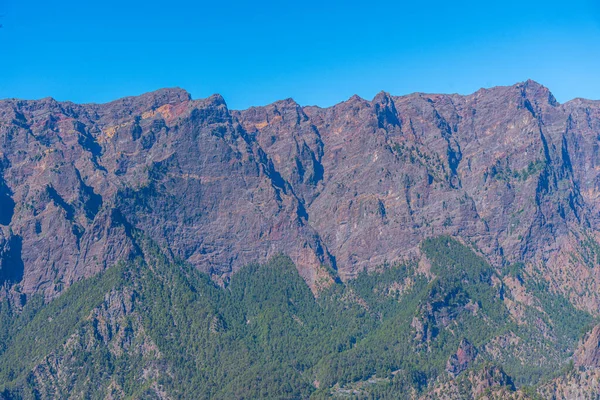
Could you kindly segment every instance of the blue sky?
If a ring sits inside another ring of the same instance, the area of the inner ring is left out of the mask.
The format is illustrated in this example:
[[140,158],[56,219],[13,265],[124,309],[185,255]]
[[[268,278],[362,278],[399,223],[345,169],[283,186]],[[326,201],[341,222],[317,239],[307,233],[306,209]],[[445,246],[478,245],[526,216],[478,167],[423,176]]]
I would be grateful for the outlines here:
[[48,96],[78,102],[103,102],[160,88],[178,86],[188,90],[194,98],[203,98],[215,93],[223,94],[230,108],[239,109],[292,97],[301,104],[328,106],[344,100],[355,94],[370,99],[382,89],[396,95],[416,92],[470,93],[481,87],[511,84],[531,78],[549,87],[561,103],[576,97],[600,99],[600,0],[540,1],[385,1],[225,1],[51,0],[0,0],[0,94],[0,98],[40,98]]

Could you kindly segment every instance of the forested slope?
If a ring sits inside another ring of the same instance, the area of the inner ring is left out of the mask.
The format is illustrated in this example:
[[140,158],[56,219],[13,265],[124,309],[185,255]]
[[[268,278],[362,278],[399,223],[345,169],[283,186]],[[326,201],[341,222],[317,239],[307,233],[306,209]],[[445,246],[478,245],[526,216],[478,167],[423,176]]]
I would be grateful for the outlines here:
[[[548,300],[542,290],[531,305],[525,305],[521,321],[510,315],[511,294],[487,262],[466,246],[447,236],[425,241],[420,248],[430,263],[426,269],[414,264],[381,266],[379,272],[363,273],[349,283],[338,282],[315,297],[289,258],[279,255],[263,265],[253,264],[241,269],[224,287],[217,286],[208,276],[183,263],[171,263],[145,238],[138,241],[147,257],[119,265],[69,288],[64,294],[47,304],[32,299],[17,313],[6,299],[2,304],[2,352],[0,356],[0,385],[6,398],[274,398],[320,398],[339,397],[376,398],[421,397],[441,392],[475,396],[487,391],[518,396],[535,393],[529,386],[544,384],[567,369],[578,340],[595,318],[555,296]],[[516,279],[523,279],[518,266],[512,269]]]

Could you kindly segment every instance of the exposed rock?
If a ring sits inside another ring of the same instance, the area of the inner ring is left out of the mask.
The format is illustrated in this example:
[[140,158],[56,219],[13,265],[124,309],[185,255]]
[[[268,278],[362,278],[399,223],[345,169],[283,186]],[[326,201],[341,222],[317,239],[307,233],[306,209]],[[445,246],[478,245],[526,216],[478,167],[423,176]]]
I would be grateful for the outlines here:
[[459,345],[457,352],[450,357],[447,362],[446,367],[446,371],[450,373],[452,376],[456,376],[468,368],[475,359],[478,353],[476,348],[468,341],[464,338]]
[[431,389],[424,395],[420,397],[421,400],[430,399],[442,399],[449,400],[470,398],[485,399],[524,399],[529,398],[521,392],[516,390],[510,377],[500,368],[496,366],[486,366],[476,371],[471,371],[462,378],[446,380],[435,383]]
[[[49,299],[76,281],[140,253],[133,231],[141,230],[175,258],[183,259],[222,281],[242,266],[282,252],[290,256],[315,292],[337,279],[351,279],[363,270],[419,256],[418,244],[429,235],[450,234],[475,245],[499,269],[514,262],[525,262],[527,272],[547,281],[551,290],[564,294],[578,307],[598,314],[600,303],[600,276],[594,272],[600,258],[599,159],[600,103],[579,99],[560,105],[545,87],[529,81],[512,86],[483,89],[469,96],[414,94],[398,97],[381,92],[371,102],[355,97],[329,108],[302,107],[290,99],[242,111],[229,111],[221,95],[195,101],[181,89],[168,89],[103,104],[80,105],[46,98],[38,101],[0,100],[0,202],[1,256],[0,279],[10,285],[19,283],[23,294],[42,293]],[[519,308],[516,304],[512,313],[519,319]]]
[[588,334],[576,351],[573,356],[574,364],[579,367],[600,368],[600,325],[596,325]]
[[596,369],[586,369],[582,371],[572,371],[541,386],[537,391],[543,399],[563,399],[567,400],[572,399],[590,400],[598,398],[600,391],[600,370]]

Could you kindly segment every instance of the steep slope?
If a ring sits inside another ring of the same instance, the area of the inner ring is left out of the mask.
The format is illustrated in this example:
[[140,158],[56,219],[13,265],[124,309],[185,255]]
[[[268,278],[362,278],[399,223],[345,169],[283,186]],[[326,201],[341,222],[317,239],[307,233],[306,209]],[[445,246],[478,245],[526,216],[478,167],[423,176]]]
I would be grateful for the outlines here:
[[386,262],[419,257],[419,243],[431,235],[451,234],[474,244],[497,269],[521,262],[531,280],[544,281],[552,291],[566,295],[576,307],[598,313],[598,278],[594,268],[598,262],[598,136],[600,129],[600,103],[578,99],[560,106],[547,89],[531,80],[514,86],[483,89],[469,96],[415,94],[396,98],[382,92],[369,102],[356,96],[331,108],[301,107],[291,99],[243,111],[229,111],[220,95],[197,101],[180,89],[169,89],[99,105],[80,105],[45,99],[37,101],[6,100],[0,102],[0,278],[8,295],[43,293],[50,299],[77,280],[94,275],[119,261],[138,256],[140,250],[129,232],[134,228],[144,231],[172,257],[182,258],[222,282],[243,265],[264,260],[281,251],[290,256],[314,291],[331,284],[336,277],[321,266],[333,267],[344,281]]
[[[432,275],[424,274],[415,264],[387,266],[378,273],[363,273],[347,284],[335,283],[316,299],[289,259],[279,255],[264,265],[252,265],[241,269],[224,289],[212,283],[210,277],[187,265],[169,263],[154,245],[134,231],[134,237],[147,258],[121,264],[87,280],[76,283],[48,304],[31,300],[20,313],[11,315],[8,299],[2,303],[0,325],[6,329],[0,354],[0,395],[10,399],[49,398],[335,398],[353,396],[357,398],[441,398],[457,399],[491,392],[498,398],[526,398],[520,387],[547,382],[566,364],[578,340],[579,325],[593,321],[590,316],[567,306],[560,314],[575,323],[563,327],[559,323],[539,324],[534,318],[519,325],[511,316],[502,295],[503,288],[491,266],[465,246],[447,236],[429,240],[420,248],[430,261]],[[520,343],[519,352],[509,345],[496,345],[506,337]],[[551,321],[558,317],[551,309],[543,310]]]
[[[252,119],[259,142],[274,160],[281,159],[281,171],[291,171],[285,177],[295,182],[302,171],[311,171],[308,176],[315,176],[312,159],[318,161],[324,173],[316,201],[307,196],[309,214],[316,216],[311,222],[329,243],[344,275],[351,276],[365,267],[373,266],[373,256],[379,261],[396,259],[410,248],[416,248],[424,236],[441,232],[459,235],[473,241],[497,263],[537,256],[544,260],[547,240],[568,234],[571,223],[578,225],[585,216],[577,184],[571,176],[568,144],[563,135],[576,142],[584,139],[566,126],[569,117],[566,108],[557,104],[548,90],[530,81],[513,87],[482,90],[470,96],[414,95],[396,98],[381,92],[371,103],[356,97],[329,109],[303,108],[285,102],[266,107],[262,118],[256,118],[260,110],[252,109],[241,113],[242,120]],[[315,156],[302,155],[308,147]],[[394,236],[394,242],[383,239]],[[277,144],[282,141],[296,144]]]
[[50,298],[80,278],[92,275],[122,260],[139,255],[139,250],[130,233],[133,226],[143,229],[174,256],[185,259],[217,277],[256,260],[262,260],[283,250],[294,259],[308,281],[313,281],[321,264],[331,264],[330,257],[316,232],[306,222],[306,213],[288,183],[283,180],[263,152],[231,117],[220,96],[192,102],[184,91],[167,90],[99,106],[63,104],[48,100],[36,102],[6,101],[1,103],[2,177],[3,201],[14,204],[14,210],[7,210],[2,221],[2,281],[10,284],[19,283],[19,291],[28,294],[43,292]]
[[3,296],[20,297],[42,292],[48,300],[81,278],[92,276],[122,260],[129,260],[141,254],[130,231],[138,228],[154,240],[172,258],[184,259],[222,283],[243,266],[282,252],[290,256],[315,293],[332,284],[337,275],[345,281],[385,263],[420,258],[419,244],[428,237],[448,233],[477,247],[498,271],[520,264],[524,281],[543,282],[553,292],[564,295],[579,308],[597,314],[600,305],[598,265],[598,136],[600,128],[600,103],[579,99],[560,105],[546,88],[531,80],[514,86],[483,89],[469,96],[414,94],[398,98],[382,92],[369,102],[356,96],[331,108],[302,107],[290,99],[242,111],[230,111],[219,95],[196,101],[181,89],[167,89],[102,105],[62,103],[49,99],[36,101],[0,100],[0,280],[4,285]]

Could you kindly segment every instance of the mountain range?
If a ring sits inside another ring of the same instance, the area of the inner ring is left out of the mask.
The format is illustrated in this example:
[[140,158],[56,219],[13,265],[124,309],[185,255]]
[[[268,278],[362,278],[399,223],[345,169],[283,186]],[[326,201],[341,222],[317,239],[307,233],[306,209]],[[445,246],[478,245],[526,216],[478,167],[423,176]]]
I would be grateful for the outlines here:
[[0,100],[0,398],[448,398],[598,398],[600,390],[600,308],[600,101],[576,99],[560,105],[548,89],[531,80],[511,86],[482,89],[468,96],[417,93],[398,97],[381,91],[371,102],[356,96],[331,107],[301,106],[291,99],[245,110],[230,110],[219,94],[195,101],[182,89],[165,89],[104,104],[77,104],[47,100]]

